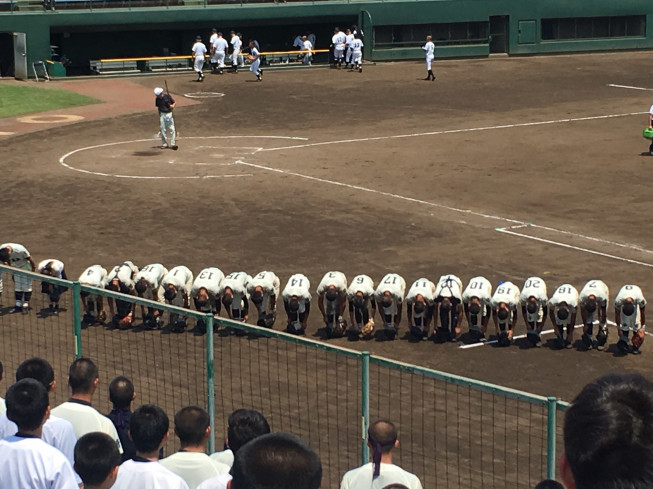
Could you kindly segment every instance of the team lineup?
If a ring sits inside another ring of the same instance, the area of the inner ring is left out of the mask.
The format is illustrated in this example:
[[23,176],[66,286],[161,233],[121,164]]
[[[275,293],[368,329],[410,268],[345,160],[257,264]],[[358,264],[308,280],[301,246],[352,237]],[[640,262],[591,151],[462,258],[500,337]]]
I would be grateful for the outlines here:
[[[415,280],[407,291],[405,278],[395,273],[387,273],[376,286],[371,277],[361,274],[348,281],[344,273],[331,270],[323,276],[316,290],[318,306],[325,328],[327,338],[347,336],[351,340],[374,338],[377,312],[379,333],[385,341],[397,339],[405,303],[409,338],[416,340],[432,340],[437,343],[460,342],[463,320],[467,322],[470,338],[476,342],[485,342],[489,323],[492,318],[497,344],[502,347],[511,346],[520,308],[527,333],[527,341],[533,347],[542,347],[541,333],[548,318],[552,324],[557,348],[572,348],[578,311],[582,318],[581,346],[587,350],[605,350],[608,338],[607,309],[610,299],[608,286],[602,280],[589,280],[580,291],[568,283],[557,286],[552,296],[548,295],[546,282],[538,277],[528,277],[521,288],[510,282],[500,282],[494,291],[491,283],[482,276],[471,278],[466,286],[453,274],[442,275],[436,283],[424,277]],[[253,276],[241,271],[225,274],[217,267],[204,268],[196,276],[186,266],[177,266],[169,270],[158,262],[139,268],[130,261],[124,261],[108,271],[100,265],[91,265],[78,277],[81,284],[189,309],[192,300],[195,310],[219,317],[223,307],[229,319],[241,322],[249,321],[250,300],[256,310],[258,326],[273,328],[277,318],[277,303],[280,295],[287,319],[285,332],[305,335],[313,297],[309,278],[300,273],[291,275],[282,291],[280,278],[272,271],[263,271]],[[614,301],[614,319],[618,332],[617,349],[623,353],[640,354],[645,333],[645,298],[639,286],[628,284],[621,287]],[[0,245],[0,261],[7,265],[67,280],[63,262],[47,258],[36,265],[26,248],[16,242]],[[133,328],[136,303],[107,298],[111,324],[121,329]],[[83,292],[84,324],[104,323],[107,319],[102,295]],[[28,313],[32,289],[32,279],[15,276],[15,312]],[[163,311],[154,307],[140,306],[143,326],[151,330],[164,328]],[[42,282],[42,292],[48,296],[50,313],[57,316],[64,287]],[[173,332],[181,333],[187,329],[187,318],[171,312],[168,323]],[[193,330],[198,334],[206,333],[206,325],[200,319]],[[348,309],[349,322],[344,318]]]

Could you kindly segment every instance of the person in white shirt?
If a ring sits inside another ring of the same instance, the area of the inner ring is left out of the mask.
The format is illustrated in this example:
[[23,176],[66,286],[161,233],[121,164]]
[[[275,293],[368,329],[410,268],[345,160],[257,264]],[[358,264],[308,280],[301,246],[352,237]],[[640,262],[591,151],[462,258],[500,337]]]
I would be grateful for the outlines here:
[[337,65],[338,69],[341,69],[345,51],[346,41],[346,34],[341,31],[339,27],[334,28],[334,36],[333,34],[332,39],[334,58],[334,63]]
[[135,410],[130,421],[130,435],[136,447],[136,455],[134,459],[125,461],[120,467],[113,489],[189,489],[188,484],[179,476],[171,471],[159,462],[159,451],[168,439],[169,421],[165,412],[158,406],[151,404],[145,404]]
[[121,457],[115,444],[108,435],[98,432],[92,432],[81,437],[75,446],[74,457],[74,469],[84,483],[83,489],[110,489],[115,483],[121,461]]
[[[34,272],[36,269],[36,265],[29,252],[24,246],[16,243],[5,243],[0,246],[0,263],[12,267]],[[29,311],[29,302],[31,298],[32,290],[32,279],[24,276],[14,275],[14,282],[15,297],[16,303],[12,312],[21,312],[26,315]],[[0,295],[1,297],[3,286],[2,277],[0,275]]]
[[432,68],[432,64],[434,57],[435,46],[432,40],[432,35],[427,35],[425,44],[422,48],[425,52],[425,57],[427,73],[427,77],[423,80],[428,81],[434,81],[436,77],[433,73]]
[[498,345],[502,347],[507,347],[512,344],[514,331],[518,318],[518,313],[517,308],[520,303],[520,289],[507,280],[506,282],[500,282],[491,299],[492,313],[494,322]]
[[[67,288],[63,286],[47,282],[48,281],[42,281],[41,288],[41,292],[49,297],[49,313],[55,316],[59,315],[59,303],[61,295]],[[48,259],[40,262],[37,267],[37,272],[43,275],[61,279],[67,280],[63,262],[55,259]]]
[[214,57],[214,45],[218,38],[218,32],[216,28],[212,28],[211,35],[208,42],[208,49],[210,56],[210,62],[212,70],[211,69],[212,74],[217,74],[217,63]]
[[631,354],[641,354],[640,349],[645,337],[645,309],[646,301],[640,287],[636,285],[624,285],[620,290],[616,297],[614,302],[615,314],[615,322],[617,326],[619,337],[617,347],[624,353],[628,353],[628,336],[631,329],[633,332]]
[[254,41],[249,41],[249,53],[248,58],[251,63],[250,71],[256,75],[257,81],[262,81],[262,71],[260,68],[260,53],[257,47],[255,46]]
[[306,276],[302,274],[294,274],[289,279],[282,293],[285,310],[288,318],[286,330],[288,333],[300,335],[305,334],[308,318],[310,314],[310,306],[312,297],[310,293],[310,282]]
[[230,43],[232,47],[231,62],[232,60],[232,68],[234,73],[238,73],[238,60],[242,46],[242,42],[234,30],[230,32]]
[[[209,267],[204,269],[198,274],[193,283],[190,294],[192,296],[196,310],[202,312],[219,316],[221,308],[220,295],[221,284],[224,279],[224,274],[219,268],[213,267]],[[196,333],[201,334],[206,334],[206,325],[203,319],[198,319],[196,326]]]
[[347,303],[346,297],[347,287],[347,279],[343,272],[336,271],[330,271],[325,274],[319,284],[317,289],[318,301],[318,307],[322,315],[326,328],[326,337],[342,337],[346,331],[346,323],[343,316]]
[[594,321],[598,319],[598,331],[596,337],[596,346],[597,350],[602,351],[605,347],[608,338],[607,319],[607,305],[609,301],[609,290],[606,284],[600,280],[589,280],[581,290],[579,297],[579,306],[583,323],[583,330],[582,341],[586,349],[590,350],[595,346],[592,340]]
[[345,31],[345,35],[346,39],[345,44],[345,67],[348,68],[352,58],[352,51],[351,44],[354,40],[354,35],[348,27]]
[[[0,416],[4,414],[6,411],[6,404],[4,398],[0,396]],[[3,375],[4,370],[2,362],[0,360],[0,381],[2,381]],[[2,392],[1,389],[0,392]]]
[[407,307],[407,317],[409,325],[409,332],[413,339],[418,340],[427,340],[430,332],[430,324],[433,316],[433,312],[435,305],[435,293],[436,287],[433,282],[425,278],[421,278],[412,283],[405,300]]
[[546,284],[540,277],[529,277],[525,282],[520,294],[520,299],[523,316],[527,331],[527,340],[533,346],[538,347],[542,347],[541,334],[546,317],[546,311],[548,298]]
[[[147,265],[139,270],[135,278],[135,290],[139,297],[147,299],[152,301],[164,303],[165,301],[164,297],[163,280],[168,271],[163,265],[156,263]],[[141,305],[141,311],[143,320],[143,324],[146,329],[160,329],[162,321],[161,318],[163,311],[149,306],[148,307]]]
[[191,489],[196,489],[199,484],[209,478],[228,473],[231,468],[227,465],[223,464],[212,459],[205,453],[205,447],[211,432],[209,414],[202,408],[195,406],[186,406],[176,413],[174,418],[175,432],[180,441],[180,451],[160,460],[161,465],[183,478]]
[[[82,319],[83,324],[87,325],[91,325],[97,322],[103,323],[106,319],[106,313],[103,306],[104,304],[103,296],[82,290],[80,294],[84,307],[84,315]],[[106,287],[107,274],[107,270],[100,265],[92,265],[83,271],[78,280],[83,285],[102,289]]]
[[387,340],[394,340],[398,334],[398,330],[401,320],[406,284],[404,278],[397,274],[393,273],[386,274],[378,285],[375,294],[375,299]]
[[[220,292],[222,298],[222,302],[230,319],[241,322],[246,323],[248,319],[249,307],[249,299],[247,290],[248,284],[251,280],[251,276],[246,273],[242,272],[233,272],[226,276],[221,285]],[[230,330],[237,334],[243,334],[244,330]]]
[[257,326],[272,328],[276,320],[277,301],[280,294],[280,280],[274,272],[266,271],[262,271],[257,274],[248,282],[247,291],[258,312]]
[[[114,292],[118,292],[122,294],[136,296],[135,285],[135,278],[139,271],[138,267],[131,261],[126,261],[115,266],[109,273],[106,280],[106,289]],[[135,307],[135,303],[116,299],[114,308],[114,298],[108,297],[108,303],[113,325],[121,329],[128,329],[132,325]]]
[[[648,115],[648,127],[649,129],[653,129],[653,105],[651,105]],[[653,155],[653,141],[652,141],[649,147],[649,153],[652,157]]]
[[463,306],[469,329],[470,338],[474,341],[486,341],[486,334],[488,325],[492,310],[491,304],[492,292],[492,284],[484,277],[478,276],[472,278],[463,292],[462,297]]
[[372,450],[372,462],[346,472],[341,482],[340,489],[356,489],[363,488],[380,489],[393,484],[400,484],[405,486],[409,489],[423,489],[418,477],[393,463],[393,450],[399,446],[397,429],[394,424],[386,420],[380,420],[370,425],[368,431],[367,444]]
[[[164,277],[162,281],[162,286],[164,290],[165,303],[190,310],[190,295],[193,282],[193,274],[187,266],[176,266],[169,271]],[[187,324],[186,318],[176,313],[171,313],[169,318],[172,332],[179,333],[183,332],[186,328]]]
[[374,318],[376,311],[376,302],[374,298],[375,289],[373,280],[369,276],[361,274],[353,278],[347,290],[347,296],[349,304],[350,326],[348,333],[350,340],[365,339],[371,339],[374,331]]
[[87,433],[97,431],[106,433],[115,441],[121,454],[122,448],[118,434],[111,420],[92,407],[91,401],[99,383],[98,368],[92,360],[82,357],[74,361],[69,368],[68,377],[68,382],[72,392],[70,399],[51,410],[53,415],[67,420],[73,425],[77,439]]
[[194,59],[194,70],[198,75],[197,82],[202,82],[204,78],[203,72],[203,68],[205,60],[205,56],[207,52],[207,48],[201,40],[201,36],[197,36],[195,42],[192,47],[192,55]]
[[359,73],[362,73],[362,53],[363,43],[360,38],[359,34],[354,34],[354,39],[350,42],[351,56],[351,63],[352,65],[350,71],[358,69]]
[[557,347],[570,349],[573,345],[573,337],[577,312],[578,300],[578,292],[576,288],[569,284],[561,284],[555,291],[549,300],[549,316],[555,332]]
[[50,414],[48,395],[46,388],[37,380],[26,378],[15,383],[8,389],[6,397],[8,418],[18,426],[17,433],[0,440],[0,470],[2,487],[13,488],[54,489],[78,489],[78,483],[70,463],[60,451],[44,442],[41,438],[43,426]]
[[217,36],[211,45],[212,53],[211,59],[213,64],[213,72],[219,74],[223,74],[223,70],[225,67],[225,59],[229,44],[224,38],[222,32],[217,32]]
[[303,65],[311,65],[312,59],[312,51],[314,47],[308,39],[307,36],[302,36],[300,50],[304,54],[300,54],[302,61]]
[[448,341],[457,342],[459,339],[463,317],[462,295],[463,289],[462,281],[455,275],[450,274],[441,276],[436,286],[435,294],[434,323],[434,341],[439,343]]

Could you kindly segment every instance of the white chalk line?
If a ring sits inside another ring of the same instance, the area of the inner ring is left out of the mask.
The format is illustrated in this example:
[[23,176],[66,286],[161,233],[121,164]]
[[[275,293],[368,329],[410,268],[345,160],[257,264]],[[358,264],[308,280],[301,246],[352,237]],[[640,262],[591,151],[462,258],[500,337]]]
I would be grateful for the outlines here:
[[417,133],[350,139],[312,143],[281,147],[260,149],[260,152],[264,152],[303,148],[326,145],[352,143],[393,139],[429,136],[438,135],[504,129],[545,125],[574,122],[605,119],[646,114],[649,112],[632,112],[630,113],[614,114],[552,120],[491,126],[471,128],[456,129]]
[[632,86],[613,84],[607,84],[608,87],[612,87],[628,89],[640,90],[645,91],[649,91],[653,90],[653,89],[649,88],[638,87]]

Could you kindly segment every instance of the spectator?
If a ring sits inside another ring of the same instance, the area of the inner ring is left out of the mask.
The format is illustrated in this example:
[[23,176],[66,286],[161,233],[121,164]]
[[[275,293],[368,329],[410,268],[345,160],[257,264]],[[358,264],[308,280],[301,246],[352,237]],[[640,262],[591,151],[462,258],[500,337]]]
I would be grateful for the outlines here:
[[564,453],[560,460],[560,473],[562,482],[567,489],[620,488],[653,488],[653,383],[638,374],[608,374],[585,386],[566,411],[564,425]]
[[406,485],[409,489],[421,489],[422,486],[417,476],[402,469],[392,463],[393,456],[391,451],[399,445],[396,428],[393,423],[381,419],[370,426],[368,432],[367,444],[373,451],[373,461],[369,463],[345,473],[341,483],[341,489],[355,489],[365,487],[380,489],[390,484],[397,483]]
[[547,480],[543,480],[535,486],[535,489],[564,489],[564,486],[559,482],[552,479],[545,479]]
[[72,363],[69,369],[68,382],[72,392],[71,398],[52,410],[53,414],[71,422],[74,428],[77,439],[87,433],[98,431],[106,433],[114,439],[120,452],[123,452],[119,437],[111,420],[92,407],[91,401],[99,382],[98,369],[94,362],[87,358],[79,358]]
[[107,416],[115,427],[123,449],[121,462],[134,458],[136,451],[135,445],[129,436],[130,421],[132,416],[131,405],[136,396],[133,383],[129,378],[122,376],[118,376],[112,380],[109,386],[109,398],[113,407],[112,411]]
[[85,435],[80,438],[75,447],[74,457],[75,459],[74,468],[81,478],[84,485],[84,489],[110,489],[114,484],[117,477],[121,456],[114,441],[108,435],[98,432],[93,432]]
[[47,389],[35,379],[22,379],[7,389],[6,400],[8,418],[18,426],[18,433],[0,440],[0,471],[3,487],[42,489],[56,488],[61,489],[79,489],[72,467],[65,456],[58,450],[41,440],[42,428],[50,413]]
[[151,404],[146,404],[136,409],[133,414],[130,425],[130,435],[136,447],[136,457],[123,463],[120,468],[114,489],[146,488],[169,489],[188,489],[188,486],[184,480],[159,463],[159,451],[168,438],[169,421],[165,412],[158,406]]
[[174,419],[175,433],[180,438],[181,450],[160,461],[162,465],[185,480],[190,489],[196,489],[200,483],[210,478],[229,472],[230,466],[224,464],[211,459],[204,451],[211,431],[209,414],[202,408],[195,406],[187,406],[177,412]]
[[321,485],[322,471],[322,465],[318,456],[305,442],[293,435],[286,433],[271,433],[259,437],[246,444],[237,452],[232,470],[233,479],[231,485],[231,489],[319,489]]

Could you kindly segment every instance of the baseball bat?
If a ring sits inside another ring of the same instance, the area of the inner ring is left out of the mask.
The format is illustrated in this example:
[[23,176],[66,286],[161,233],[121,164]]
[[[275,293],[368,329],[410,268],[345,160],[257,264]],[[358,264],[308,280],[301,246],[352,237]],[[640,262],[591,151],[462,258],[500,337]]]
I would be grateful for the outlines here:
[[170,96],[169,89],[168,90],[167,80],[164,80],[165,88],[166,88],[166,92],[168,95],[169,96]]

